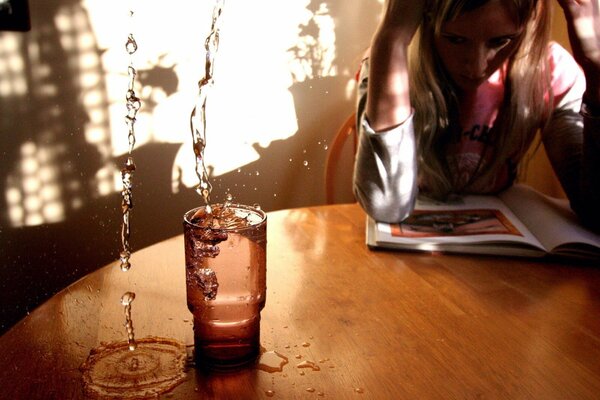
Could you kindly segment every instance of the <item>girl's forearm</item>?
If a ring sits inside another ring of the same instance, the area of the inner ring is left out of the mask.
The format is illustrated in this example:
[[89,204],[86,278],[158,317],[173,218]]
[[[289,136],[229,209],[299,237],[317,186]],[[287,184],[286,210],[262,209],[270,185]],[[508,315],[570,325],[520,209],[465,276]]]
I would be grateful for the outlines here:
[[366,115],[371,126],[375,131],[385,130],[397,126],[406,120],[411,115],[411,107],[409,95],[409,83],[407,50],[410,39],[394,30],[381,30],[375,35],[371,49],[368,94],[367,98]]

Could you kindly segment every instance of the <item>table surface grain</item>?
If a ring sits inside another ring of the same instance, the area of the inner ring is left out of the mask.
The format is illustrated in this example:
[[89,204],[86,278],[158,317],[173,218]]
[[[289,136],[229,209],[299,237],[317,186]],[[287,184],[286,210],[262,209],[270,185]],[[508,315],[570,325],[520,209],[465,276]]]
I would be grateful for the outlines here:
[[[318,399],[599,399],[600,386],[600,268],[593,265],[570,264],[524,259],[448,255],[369,250],[365,244],[365,213],[355,204],[286,209],[268,214],[268,275],[267,304],[262,313],[261,344],[267,350],[275,350],[290,359],[281,372],[270,373],[251,367],[233,374],[203,373],[189,367],[185,381],[161,397],[172,399],[251,399],[255,398]],[[79,367],[91,351],[103,342],[126,340],[120,296],[128,290],[137,293],[132,308],[136,337],[160,336],[193,344],[192,318],[186,306],[183,238],[178,236],[134,253],[130,272],[121,272],[116,262],[97,270],[50,299],[0,338],[0,399],[83,399],[82,376]],[[312,361],[321,367],[319,371],[296,367],[301,361]]]

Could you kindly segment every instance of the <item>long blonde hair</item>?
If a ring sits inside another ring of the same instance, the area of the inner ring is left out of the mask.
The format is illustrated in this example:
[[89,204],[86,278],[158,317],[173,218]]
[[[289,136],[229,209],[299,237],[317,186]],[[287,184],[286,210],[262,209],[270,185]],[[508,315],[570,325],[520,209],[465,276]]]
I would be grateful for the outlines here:
[[[440,199],[460,190],[468,191],[468,187],[456,188],[450,175],[445,154],[445,140],[452,129],[458,129],[457,94],[435,50],[434,40],[440,33],[442,24],[454,18],[463,12],[474,9],[490,0],[428,0],[428,13],[410,46],[409,53],[410,97],[415,112],[414,119],[419,158],[419,178],[425,182],[429,195]],[[543,125],[549,116],[549,106],[552,102],[549,71],[547,64],[547,51],[550,32],[551,10],[547,0],[503,0],[513,6],[524,29],[520,44],[508,61],[505,77],[505,90],[504,99],[493,129],[491,155],[490,162],[483,162],[476,171],[477,176],[470,181],[492,179],[499,167],[509,159],[520,160],[532,142],[538,129]]]

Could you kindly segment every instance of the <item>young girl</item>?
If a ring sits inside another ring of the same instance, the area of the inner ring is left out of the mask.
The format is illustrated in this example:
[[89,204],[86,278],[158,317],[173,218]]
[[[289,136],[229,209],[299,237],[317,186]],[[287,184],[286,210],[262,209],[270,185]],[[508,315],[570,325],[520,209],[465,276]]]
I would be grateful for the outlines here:
[[515,179],[518,165],[539,130],[547,153],[572,207],[584,224],[600,230],[600,0],[558,0],[566,18],[574,58],[558,44],[549,42],[551,4],[549,0],[387,0],[382,20],[373,38],[369,57],[363,61],[360,77],[358,109],[359,144],[354,174],[354,192],[360,204],[375,219],[388,222],[400,222],[412,212],[418,191],[439,199],[461,193],[493,194],[511,185]]

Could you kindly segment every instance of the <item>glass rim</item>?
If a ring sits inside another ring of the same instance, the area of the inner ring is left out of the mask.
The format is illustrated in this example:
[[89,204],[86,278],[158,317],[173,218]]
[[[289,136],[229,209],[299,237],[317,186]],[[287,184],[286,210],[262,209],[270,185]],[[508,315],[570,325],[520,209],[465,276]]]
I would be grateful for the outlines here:
[[[228,228],[216,228],[208,227],[208,228],[223,231],[236,232],[240,232],[248,230],[255,229],[266,223],[267,219],[267,214],[264,210],[248,205],[237,203],[233,203],[228,207],[235,208],[245,210],[256,213],[260,216],[261,220],[259,222],[244,227]],[[197,210],[206,208],[206,204],[202,206],[196,207],[189,210],[184,213],[183,220],[184,224],[199,228],[207,228],[199,225],[195,223],[191,222],[190,217],[195,214]],[[218,205],[222,207],[223,203],[215,203],[210,205],[213,207]]]

